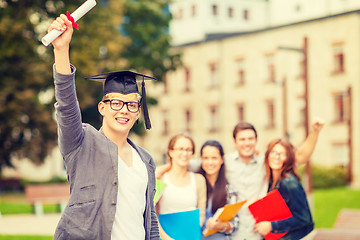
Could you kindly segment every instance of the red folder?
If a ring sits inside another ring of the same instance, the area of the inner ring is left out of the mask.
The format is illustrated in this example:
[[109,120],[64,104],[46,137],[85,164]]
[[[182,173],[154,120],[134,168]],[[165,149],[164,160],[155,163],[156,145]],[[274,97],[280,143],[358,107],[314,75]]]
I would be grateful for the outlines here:
[[[292,217],[292,214],[284,200],[278,190],[274,189],[268,193],[265,197],[255,202],[248,206],[249,209],[256,221],[256,223],[263,221],[277,221],[286,219]],[[265,237],[266,240],[276,240],[288,233],[276,233],[269,232]]]

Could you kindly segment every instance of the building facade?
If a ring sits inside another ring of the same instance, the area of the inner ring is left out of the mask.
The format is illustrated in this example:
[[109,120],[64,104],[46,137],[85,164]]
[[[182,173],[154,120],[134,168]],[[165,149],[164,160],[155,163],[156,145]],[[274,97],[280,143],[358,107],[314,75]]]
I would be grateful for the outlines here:
[[[227,153],[235,150],[232,137],[232,130],[237,122],[244,120],[253,123],[259,133],[258,146],[260,152],[264,152],[269,141],[276,137],[288,136],[293,144],[298,147],[304,140],[306,135],[306,122],[310,127],[312,118],[318,116],[325,120],[326,124],[320,135],[316,148],[311,160],[313,164],[325,166],[340,166],[351,169],[351,186],[360,187],[360,150],[356,147],[360,142],[359,136],[360,124],[359,108],[360,72],[358,67],[360,63],[360,11],[352,11],[344,13],[242,33],[220,35],[216,38],[174,47],[174,51],[182,52],[183,67],[167,75],[163,83],[148,88],[150,93],[159,100],[159,105],[150,109],[153,129],[137,141],[151,152],[159,164],[166,161],[167,144],[171,136],[177,133],[186,131],[192,135],[197,144],[195,158],[202,143],[209,139],[218,139],[223,145]],[[308,118],[305,113],[307,109]]]
[[[352,186],[360,188],[360,149],[356,147],[360,144],[360,118],[359,114],[360,72],[360,0],[221,0],[176,0],[169,6],[174,18],[170,25],[170,32],[173,38],[174,50],[182,54],[183,66],[168,74],[162,84],[147,83],[148,93],[159,100],[158,105],[149,109],[153,128],[142,137],[132,136],[135,142],[149,150],[159,165],[166,162],[167,145],[170,138],[180,132],[189,132],[195,140],[196,146],[195,158],[199,157],[200,146],[208,139],[216,139],[222,143],[226,152],[235,151],[232,135],[233,127],[242,120],[252,123],[258,131],[258,147],[260,152],[264,152],[267,144],[272,138],[287,136],[295,146],[299,146],[305,139],[306,131],[314,117],[319,116],[326,122],[311,160],[313,164],[325,166],[341,166],[349,170]],[[51,158],[57,163],[43,164],[41,172],[38,166],[29,168],[25,163],[19,172],[9,172],[9,176],[20,176],[41,181],[64,173],[61,156]],[[25,176],[25,172],[31,175]]]
[[356,10],[360,8],[360,2],[357,0],[258,0],[224,0],[220,1],[212,0],[173,0],[170,5],[170,10],[173,16],[173,19],[170,24],[170,31],[173,45],[178,45],[193,42],[200,42],[220,33],[229,33],[246,32],[309,20],[310,19],[319,18],[350,11]]

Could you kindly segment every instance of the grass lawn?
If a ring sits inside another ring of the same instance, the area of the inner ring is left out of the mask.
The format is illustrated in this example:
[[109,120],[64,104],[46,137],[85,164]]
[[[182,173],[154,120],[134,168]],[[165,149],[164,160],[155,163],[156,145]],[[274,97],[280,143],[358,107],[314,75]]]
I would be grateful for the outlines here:
[[[315,224],[315,228],[332,228],[336,220],[336,218],[341,209],[347,208],[352,209],[360,209],[360,190],[354,190],[344,187],[345,188],[340,188],[316,190],[314,191],[310,200],[312,207],[312,213]],[[33,213],[33,209],[31,205],[25,201],[25,200],[22,196],[0,195],[0,211],[3,215],[10,214]],[[0,235],[0,240],[48,240],[52,239],[52,236],[39,236],[15,235],[11,236],[7,235]],[[46,213],[59,211],[58,206],[54,205],[44,205],[44,212]]]
[[[34,213],[33,207],[31,204],[27,203],[24,194],[8,194],[4,195],[0,194],[0,211],[2,215],[15,214],[30,214]],[[0,240],[52,240],[54,236],[31,235],[0,235]],[[49,205],[44,203],[43,207],[44,213],[50,213],[59,212],[59,206],[52,204]]]
[[[0,212],[2,215],[11,214],[29,214],[34,213],[34,210],[32,205],[26,201],[24,194],[20,194],[19,193],[15,194],[0,194]],[[60,206],[59,206],[55,204],[44,204],[43,207],[44,213],[51,213],[60,212]]]
[[[2,215],[11,214],[29,214],[34,213],[34,210],[32,205],[28,203],[16,203],[2,202],[0,199],[0,211]],[[44,213],[51,213],[60,212],[59,208],[61,208],[57,205],[51,204],[45,204],[44,203],[43,208]]]
[[318,190],[313,191],[313,200],[314,207],[312,211],[313,219],[315,223],[315,228],[333,228],[337,216],[341,209],[347,208],[352,209],[360,209],[360,190],[353,190],[345,187],[343,188],[326,189]]

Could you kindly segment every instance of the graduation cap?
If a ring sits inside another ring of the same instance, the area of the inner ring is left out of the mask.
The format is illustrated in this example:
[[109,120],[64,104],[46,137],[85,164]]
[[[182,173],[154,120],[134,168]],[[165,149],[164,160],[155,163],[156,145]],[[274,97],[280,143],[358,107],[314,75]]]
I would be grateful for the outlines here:
[[141,100],[143,109],[146,129],[151,129],[151,124],[148,112],[146,100],[145,80],[156,80],[156,78],[145,75],[131,71],[126,70],[124,71],[110,72],[88,77],[85,77],[85,79],[96,81],[104,83],[104,95],[111,93],[117,93],[126,94],[135,93],[139,93],[137,83],[137,81],[142,81],[142,85],[141,94],[142,95]]

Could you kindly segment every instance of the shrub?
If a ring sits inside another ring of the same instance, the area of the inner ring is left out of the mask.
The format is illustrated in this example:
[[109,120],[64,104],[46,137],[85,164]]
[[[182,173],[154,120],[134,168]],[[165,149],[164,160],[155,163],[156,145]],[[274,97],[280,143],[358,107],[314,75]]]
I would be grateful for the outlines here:
[[23,179],[21,181],[22,186],[24,186],[28,184],[45,184],[62,183],[66,183],[68,182],[66,178],[60,177],[55,177],[47,181],[43,181],[39,182],[35,181],[31,181]]
[[[315,189],[319,189],[330,188],[346,186],[347,184],[347,178],[346,169],[341,167],[333,166],[335,167],[328,167],[317,165],[313,165],[311,166],[312,176],[312,187]],[[305,170],[305,167],[302,167],[298,169],[302,176]]]
[[347,185],[347,176],[346,171],[344,168],[336,167],[327,168],[318,166],[313,166],[312,169],[313,182],[313,186],[315,189],[324,188],[329,188],[345,186]]

